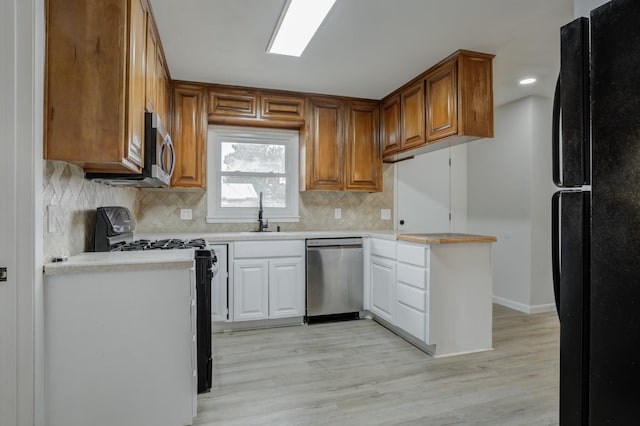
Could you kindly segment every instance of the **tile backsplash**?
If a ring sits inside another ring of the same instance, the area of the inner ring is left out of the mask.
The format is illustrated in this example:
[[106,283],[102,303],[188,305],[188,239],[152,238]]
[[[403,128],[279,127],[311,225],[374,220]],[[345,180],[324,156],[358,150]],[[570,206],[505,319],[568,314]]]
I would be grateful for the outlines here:
[[[334,192],[322,192],[308,191],[300,193],[299,204],[300,223],[269,223],[270,229],[275,230],[276,225],[280,225],[282,231],[325,230],[371,229],[376,230],[393,230],[393,221],[380,219],[380,209],[393,209],[393,166],[386,163],[383,167],[384,191],[379,193]],[[257,225],[252,223],[230,224],[206,224],[207,197],[205,192],[180,191],[161,189],[141,189],[137,207],[137,231],[150,233],[165,232],[235,232],[255,230]],[[180,209],[192,209],[193,220],[180,220]],[[334,208],[342,208],[342,219],[334,219]]]
[[[46,262],[56,256],[66,256],[93,250],[93,236],[95,228],[95,212],[97,207],[112,205],[124,206],[130,209],[135,216],[135,210],[138,190],[131,188],[116,188],[86,180],[81,168],[65,162],[59,161],[45,160],[43,170],[43,202],[44,240],[43,249]],[[48,224],[48,208],[54,210],[56,231],[49,233]]]
[[[254,230],[257,226],[251,223],[233,224],[206,224],[206,193],[201,191],[188,191],[157,189],[116,188],[86,180],[81,168],[65,162],[46,160],[44,164],[43,189],[44,254],[46,262],[56,256],[66,256],[93,250],[93,236],[95,229],[95,209],[102,206],[116,205],[128,207],[136,219],[136,232],[156,233],[161,232],[229,232]],[[380,209],[393,209],[393,166],[386,163],[383,167],[384,191],[379,193],[329,192],[300,192],[299,205],[300,223],[270,223],[271,230],[280,224],[282,231],[365,229],[378,230],[393,230],[393,221],[380,219]],[[48,206],[54,212],[56,232],[48,232]],[[180,209],[193,209],[193,220],[180,220]],[[342,208],[342,219],[334,219],[334,208]]]

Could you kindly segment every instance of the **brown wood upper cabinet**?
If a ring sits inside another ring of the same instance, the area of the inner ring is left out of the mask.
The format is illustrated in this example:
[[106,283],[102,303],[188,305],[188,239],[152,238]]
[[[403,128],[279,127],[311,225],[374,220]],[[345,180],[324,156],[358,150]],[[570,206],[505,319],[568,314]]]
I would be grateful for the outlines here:
[[427,129],[427,140],[431,141],[456,134],[458,131],[458,122],[457,109],[458,103],[456,77],[457,62],[453,61],[445,64],[435,70],[425,78],[426,87]]
[[426,75],[427,133],[427,139],[429,143],[452,136],[460,137],[461,142],[483,137],[493,137],[494,133],[493,124],[493,93],[492,62],[493,56],[474,52],[460,51],[436,67]]
[[277,91],[267,91],[256,89],[217,85],[210,85],[208,91],[208,119],[210,123],[215,124],[244,125],[249,126],[291,128],[299,128],[303,126],[305,101],[304,97]]
[[145,59],[145,82],[146,102],[145,107],[147,112],[156,112],[167,130],[170,128],[170,93],[169,74],[164,57],[163,51],[153,16],[149,12],[147,15],[147,29]]
[[401,109],[401,116],[402,130],[401,145],[402,149],[408,149],[425,144],[425,134],[424,119],[425,115],[424,102],[424,81],[419,81],[409,86],[400,93]]
[[175,83],[172,88],[173,98],[173,117],[172,136],[176,157],[176,162],[171,184],[175,188],[183,188],[202,189],[206,188],[206,153],[207,125],[205,103],[205,91],[204,86],[191,84]]
[[278,95],[271,93],[262,93],[260,96],[260,118],[268,120],[277,120],[298,122],[302,122],[304,119],[304,109],[305,101],[302,97]]
[[375,192],[382,191],[382,162],[379,141],[379,110],[377,102],[362,102],[354,101],[348,103],[347,116],[346,158],[345,183],[345,189],[351,191],[362,191]]
[[208,111],[209,115],[229,117],[238,117],[254,119],[258,119],[258,113],[257,108],[258,104],[257,93],[247,90],[234,89],[220,90],[209,90],[209,98]]
[[306,190],[344,190],[344,163],[343,159],[344,141],[344,123],[343,104],[340,100],[328,98],[308,98],[308,107],[309,113],[307,121],[306,159],[305,164]]
[[382,190],[382,166],[379,139],[379,110],[378,103],[374,101],[349,100],[330,97],[310,97],[307,102],[306,138],[304,146],[304,158],[303,181],[305,190],[354,191],[363,191],[374,192]]
[[401,149],[401,122],[400,99],[400,94],[395,95],[382,101],[380,109],[381,111],[381,132],[383,152],[384,155],[391,154]]
[[[493,137],[493,93],[492,60],[495,55],[460,50],[428,70],[382,100],[381,108],[382,114],[381,136],[383,141],[385,161],[396,161],[414,155],[447,147],[479,138]],[[398,113],[394,103],[400,96],[401,137],[396,137],[397,129],[394,121]]]
[[[157,92],[151,89],[147,94],[147,85],[157,88],[157,84],[147,80],[147,55],[153,56],[154,46],[147,46],[147,42],[156,43],[156,53],[160,38],[148,38],[148,23],[151,12],[147,0],[104,0],[96,3],[79,0],[47,0],[46,5],[46,44],[45,127],[44,158],[74,163],[91,172],[112,172],[139,173],[143,165],[144,149],[144,113],[147,106],[156,106]],[[157,73],[156,65],[152,73]]]

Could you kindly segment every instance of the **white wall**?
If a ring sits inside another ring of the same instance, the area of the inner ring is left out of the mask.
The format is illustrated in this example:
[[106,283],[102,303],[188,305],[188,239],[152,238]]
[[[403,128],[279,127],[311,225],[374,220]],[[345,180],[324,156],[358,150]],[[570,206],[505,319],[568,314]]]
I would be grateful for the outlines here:
[[531,306],[539,306],[552,303],[554,299],[552,283],[551,260],[551,198],[556,189],[552,182],[552,157],[551,136],[552,100],[548,98],[532,97],[532,103],[533,123],[531,159],[532,163],[531,212],[531,298],[530,302]]
[[603,4],[608,2],[610,0],[574,0],[574,18],[583,17],[588,17],[591,10],[602,5]]
[[494,246],[494,284],[493,293],[496,301],[526,312],[551,309],[553,301],[550,260],[550,199],[553,189],[551,182],[551,151],[550,146],[551,124],[551,100],[543,98],[529,97],[497,108],[495,112],[495,139],[468,145],[467,189],[468,193],[468,228],[471,233],[495,235],[499,240]]
[[468,187],[468,228],[471,233],[494,235],[498,238],[493,250],[494,272],[493,295],[526,307],[530,305],[531,269],[530,199],[529,192],[531,181],[531,154],[533,118],[531,97],[497,108],[495,112],[495,138],[482,143],[468,146]]

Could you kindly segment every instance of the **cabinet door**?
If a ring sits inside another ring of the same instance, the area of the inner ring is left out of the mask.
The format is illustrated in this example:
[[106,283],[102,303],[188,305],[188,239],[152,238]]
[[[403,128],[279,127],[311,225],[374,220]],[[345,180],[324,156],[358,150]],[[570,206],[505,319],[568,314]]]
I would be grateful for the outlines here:
[[308,130],[306,145],[306,188],[318,190],[340,190],[344,188],[343,181],[343,140],[344,136],[343,125],[343,106],[339,100],[326,98],[311,98],[309,102]]
[[424,82],[420,81],[405,89],[400,95],[401,105],[402,131],[402,140],[401,145],[402,149],[410,148],[419,146],[425,143],[425,123],[424,118],[425,114],[424,103]]
[[394,314],[396,302],[395,297],[395,270],[396,266],[394,261],[377,257],[372,255],[371,260],[371,311],[378,316],[389,323],[394,324]]
[[384,101],[381,106],[381,112],[382,116],[381,121],[381,131],[383,155],[394,153],[400,149],[401,139],[401,119],[400,96],[399,94]]
[[431,141],[458,133],[458,123],[457,70],[457,62],[454,61],[444,65],[426,77],[427,121],[427,140]]
[[156,83],[157,87],[156,88],[157,97],[156,104],[156,109],[161,120],[168,132],[171,129],[169,113],[170,107],[169,108],[170,90],[169,81],[166,69],[162,57],[160,49],[159,48],[156,57],[156,72],[157,76]]
[[156,38],[153,30],[151,14],[147,14],[147,25],[145,59],[145,78],[146,108],[147,112],[158,112],[158,74],[157,53],[158,47]]
[[127,145],[128,159],[134,163],[142,165],[144,156],[144,131],[145,119],[144,114],[146,101],[145,60],[146,53],[145,48],[147,36],[147,14],[144,0],[132,0],[130,8],[130,31],[128,65],[128,97],[127,104],[128,108]]
[[304,122],[304,98],[300,97],[274,95],[272,94],[262,94],[260,97],[260,115],[262,119],[271,120],[276,120],[300,122]]
[[345,186],[346,190],[368,191],[373,192],[382,190],[382,165],[379,141],[379,109],[377,103],[357,102],[350,102],[347,114],[346,163],[346,179]]
[[212,313],[211,321],[228,321],[228,287],[227,254],[227,245],[216,245],[212,246],[215,251],[218,262],[218,273],[213,277],[211,285],[212,303],[211,313]]
[[234,263],[234,310],[233,317],[234,321],[260,320],[269,318],[268,306],[269,294],[268,295],[269,275],[268,260],[236,260]]
[[206,188],[206,141],[207,123],[204,116],[204,91],[203,86],[183,84],[178,84],[173,87],[173,116],[172,129],[173,141],[176,154],[176,159],[172,182],[172,187],[197,188]]
[[305,306],[305,284],[303,258],[288,258],[269,260],[269,318],[282,318],[289,317],[304,316]]
[[228,117],[257,118],[257,92],[246,90],[224,89],[214,89],[209,92],[209,97],[208,114]]

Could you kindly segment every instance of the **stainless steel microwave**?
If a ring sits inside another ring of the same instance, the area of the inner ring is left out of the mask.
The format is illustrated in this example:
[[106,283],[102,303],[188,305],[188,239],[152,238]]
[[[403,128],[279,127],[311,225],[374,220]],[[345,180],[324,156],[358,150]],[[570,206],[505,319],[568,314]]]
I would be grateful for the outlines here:
[[156,113],[145,113],[145,136],[144,159],[144,166],[140,174],[106,173],[86,173],[85,178],[106,184],[114,186],[149,187],[166,187],[170,185],[171,179],[175,164],[175,152],[171,138],[160,119]]

